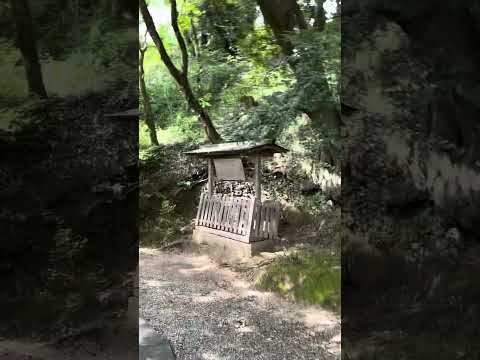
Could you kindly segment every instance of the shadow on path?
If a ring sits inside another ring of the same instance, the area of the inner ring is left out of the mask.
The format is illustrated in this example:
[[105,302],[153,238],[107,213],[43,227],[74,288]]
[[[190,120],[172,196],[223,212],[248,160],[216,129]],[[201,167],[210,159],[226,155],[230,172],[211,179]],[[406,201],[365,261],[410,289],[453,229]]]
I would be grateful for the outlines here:
[[169,344],[168,340],[159,334],[149,326],[144,320],[140,318],[139,321],[139,360],[175,360],[175,357],[173,353]]

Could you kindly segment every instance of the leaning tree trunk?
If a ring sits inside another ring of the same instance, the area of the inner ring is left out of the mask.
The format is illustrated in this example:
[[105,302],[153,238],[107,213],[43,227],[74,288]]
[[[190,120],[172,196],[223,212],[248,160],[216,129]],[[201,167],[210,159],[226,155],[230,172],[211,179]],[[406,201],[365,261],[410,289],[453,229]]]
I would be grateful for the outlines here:
[[144,62],[144,58],[147,48],[140,48],[139,74],[140,90],[143,101],[144,107],[145,121],[148,127],[151,144],[155,146],[159,146],[158,138],[157,137],[155,124],[152,111],[150,97],[147,90],[145,79]]
[[212,143],[218,143],[222,141],[220,134],[216,130],[210,117],[206,110],[203,108],[194,94],[188,79],[188,53],[186,44],[178,25],[178,14],[175,0],[171,0],[171,21],[174,32],[181,51],[182,65],[182,70],[177,69],[166,50],[162,40],[157,31],[153,20],[146,4],[145,0],[140,0],[140,10],[147,29],[157,48],[163,63],[164,63],[172,77],[175,79],[185,96],[190,109],[198,115],[200,120],[203,125],[207,139]]
[[44,84],[36,46],[36,41],[33,29],[32,19],[28,2],[28,0],[11,0],[10,2],[12,7],[14,20],[16,29],[16,43],[22,55],[25,69],[29,92],[30,95],[34,95],[43,98],[47,98],[47,93]]

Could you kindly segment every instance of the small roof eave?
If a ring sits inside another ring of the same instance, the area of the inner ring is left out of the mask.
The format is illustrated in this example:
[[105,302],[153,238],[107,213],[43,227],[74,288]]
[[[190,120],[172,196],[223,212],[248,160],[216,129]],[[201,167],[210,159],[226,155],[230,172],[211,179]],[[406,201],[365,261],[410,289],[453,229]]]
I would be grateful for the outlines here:
[[219,157],[225,157],[239,155],[272,155],[276,153],[283,153],[288,152],[288,150],[274,143],[274,141],[265,141],[261,142],[236,142],[206,145],[201,146],[200,148],[195,150],[186,152],[185,154],[193,156],[206,158]]

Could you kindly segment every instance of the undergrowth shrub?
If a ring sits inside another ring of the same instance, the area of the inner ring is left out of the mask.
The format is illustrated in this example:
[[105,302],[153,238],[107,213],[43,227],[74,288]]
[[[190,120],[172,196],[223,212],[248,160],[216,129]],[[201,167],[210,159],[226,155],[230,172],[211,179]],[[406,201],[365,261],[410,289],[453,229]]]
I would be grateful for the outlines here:
[[341,284],[340,251],[334,251],[309,247],[304,249],[282,257],[269,266],[257,282],[258,286],[263,289],[276,292],[301,302],[312,304],[318,304],[339,312],[341,304]]
[[191,143],[154,147],[143,152],[140,161],[139,198],[140,243],[144,246],[162,246],[172,241],[177,240],[180,235],[180,229],[190,221],[182,216],[176,206],[174,194],[190,179],[196,180],[204,175],[204,164],[189,157],[183,153],[191,147]]

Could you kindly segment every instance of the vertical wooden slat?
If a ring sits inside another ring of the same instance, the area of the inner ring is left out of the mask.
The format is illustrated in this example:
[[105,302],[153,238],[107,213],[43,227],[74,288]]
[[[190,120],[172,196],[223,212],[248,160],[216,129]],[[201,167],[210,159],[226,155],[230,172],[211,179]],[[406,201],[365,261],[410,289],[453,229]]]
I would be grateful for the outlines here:
[[202,218],[202,222],[205,227],[206,224],[207,214],[210,202],[210,197],[209,199],[208,193],[205,197],[204,207],[203,212]]
[[239,234],[243,235],[245,234],[244,230],[245,222],[245,207],[247,199],[245,198],[241,198],[240,205],[239,227]]
[[200,196],[199,204],[198,206],[197,213],[195,221],[195,225],[199,225],[200,216],[203,202],[204,195],[203,192]]
[[210,227],[214,228],[217,214],[218,208],[218,200],[216,196],[214,196],[213,203],[211,219],[211,223]]
[[274,213],[273,212],[272,225],[272,233],[273,239],[275,239],[277,238],[278,222],[277,218],[278,214],[278,204],[276,201],[273,205]]
[[203,225],[207,225],[208,217],[208,209],[210,209],[210,207],[211,199],[209,195],[206,195],[205,198],[207,201],[205,203],[205,209],[203,211]]
[[267,238],[268,240],[268,222],[269,218],[270,208],[268,203],[266,203],[264,207],[265,211],[264,212],[264,238]]
[[234,222],[235,204],[235,199],[233,196],[231,199],[229,217],[229,232],[234,232]]
[[215,227],[218,229],[220,229],[223,213],[224,206],[224,202],[225,196],[223,195],[219,197],[219,204],[218,215]]
[[224,203],[225,195],[222,195],[220,198],[220,207],[218,211],[218,216],[216,221],[215,226],[216,229],[220,229],[222,220],[223,211],[225,202]]
[[263,223],[262,221],[263,229],[263,236],[264,238],[268,238],[268,209],[269,211],[268,203],[267,203],[263,205],[263,208],[264,210],[262,214],[263,214]]
[[249,203],[247,215],[247,219],[246,238],[248,242],[252,242],[251,241],[254,235],[254,220],[256,204],[256,199],[252,198]]
[[212,197],[210,197],[209,205],[207,211],[206,222],[206,226],[209,227],[211,226],[211,219],[213,208],[214,202]]
[[240,234],[241,236],[242,228],[242,212],[243,202],[243,198],[238,198],[238,206],[237,225],[237,234]]
[[228,199],[227,195],[224,195],[222,198],[222,205],[220,221],[219,228],[221,230],[225,230],[226,220],[225,222],[226,215],[228,208]]
[[220,219],[220,213],[222,205],[222,196],[218,195],[216,200],[217,204],[216,213],[215,219],[214,228],[218,228],[218,226]]
[[256,203],[256,210],[255,229],[255,234],[256,238],[260,238],[261,236],[260,230],[261,218],[261,202],[257,200]]
[[270,238],[273,239],[274,237],[274,232],[275,214],[275,204],[276,203],[272,202],[271,207],[270,222],[269,226],[269,230]]
[[265,238],[268,236],[266,222],[267,217],[267,213],[268,207],[267,206],[263,206],[262,209],[262,237]]
[[210,220],[210,227],[213,228],[214,228],[216,215],[217,204],[217,200],[215,196],[212,199],[212,208]]
[[258,220],[259,218],[258,229],[258,236],[260,240],[263,236],[263,227],[264,211],[264,207],[262,203],[259,208],[259,213]]
[[247,235],[248,231],[249,219],[249,211],[251,200],[247,198],[245,198],[243,216],[243,222],[242,233],[243,235]]
[[239,227],[240,229],[240,225],[241,207],[241,198],[237,198],[236,204],[235,221],[236,228],[235,233],[240,234]]
[[232,195],[229,199],[228,207],[227,222],[227,231],[231,232],[232,230],[232,221],[233,205],[234,199]]
[[235,233],[237,232],[238,224],[238,198],[234,198],[232,209],[232,215],[231,220],[232,232]]
[[244,230],[245,224],[245,210],[246,200],[248,199],[242,198],[240,200],[240,205],[239,224],[239,234],[243,235],[245,234]]
[[235,197],[232,197],[231,204],[230,214],[229,219],[230,232],[234,232],[235,227],[235,223],[234,218],[235,218],[236,202]]
[[202,223],[204,227],[206,224],[207,214],[210,202],[210,198],[207,194],[205,197],[204,207],[202,217]]
[[230,223],[229,219],[231,210],[231,205],[232,197],[233,196],[229,195],[226,204],[226,208],[224,214],[224,226],[223,230],[229,231],[230,227]]
[[247,233],[249,233],[248,227],[249,225],[249,212],[251,201],[251,199],[246,198],[245,201],[244,205],[243,220],[243,225],[242,229],[243,231],[243,235],[247,235]]
[[214,164],[212,159],[208,159],[208,195],[211,197],[213,195],[214,179]]
[[276,207],[275,226],[274,230],[275,232],[275,238],[278,238],[278,230],[280,222],[280,219],[281,207],[279,202],[276,202]]
[[261,170],[261,157],[262,156],[258,155],[255,158],[255,195],[257,199],[261,202],[261,175],[262,177]]
[[202,205],[200,212],[200,215],[199,224],[202,225],[204,224],[204,219],[205,209],[207,204],[208,198],[207,200],[207,196],[204,192],[203,196],[203,200]]

